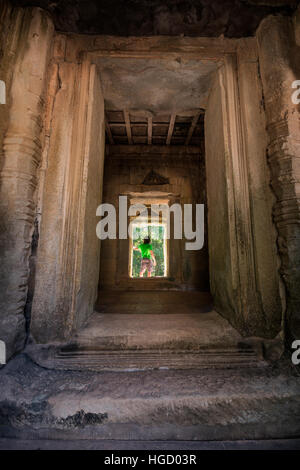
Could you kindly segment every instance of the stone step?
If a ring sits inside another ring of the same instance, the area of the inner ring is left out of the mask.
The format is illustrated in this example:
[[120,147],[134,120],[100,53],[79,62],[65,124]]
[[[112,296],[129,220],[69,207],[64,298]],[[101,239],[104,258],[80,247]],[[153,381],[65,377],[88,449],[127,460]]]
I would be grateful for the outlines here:
[[100,350],[84,349],[81,344],[81,349],[72,347],[68,345],[62,348],[56,347],[52,348],[36,345],[26,348],[27,354],[39,365],[47,368],[61,370],[118,371],[177,369],[179,370],[190,369],[230,368],[247,367],[265,367],[267,364],[263,357],[262,345],[257,344],[253,347],[245,347],[242,349],[235,348],[227,349],[218,348],[214,349],[205,349],[196,351],[182,350],[170,350],[166,349],[160,350],[148,349],[140,350]]
[[[112,450],[116,451],[125,450],[133,450],[154,451],[152,450],[171,451],[193,451],[198,450],[202,451],[207,450],[269,450],[275,451],[282,450],[293,450],[295,451],[300,449],[300,439],[296,439],[246,440],[224,441],[204,441],[186,440],[182,441],[136,440],[130,440],[124,439],[120,440],[108,439],[103,440],[99,439],[56,439],[25,439],[0,438],[0,450],[92,450]],[[208,458],[212,457],[209,454]]]
[[181,350],[191,350],[196,351],[206,349],[236,349],[240,350],[246,348],[260,346],[262,341],[256,338],[244,338],[223,318],[215,310],[200,314],[192,313],[187,314],[169,313],[159,315],[153,314],[103,314],[96,312],[92,315],[86,327],[73,337],[68,347],[73,350],[136,350],[151,349],[160,350],[164,349]]
[[100,291],[96,306],[96,311],[102,313],[131,314],[170,314],[179,313],[183,314],[194,313],[202,313],[212,310],[212,299],[210,293],[206,292],[190,291],[152,291]]
[[223,318],[217,312],[213,311],[201,314],[167,314],[157,315],[149,314],[145,315],[137,314],[102,314],[95,312],[90,319],[87,325],[66,344],[62,344],[51,347],[39,345],[33,345],[27,348],[27,352],[36,363],[44,367],[57,369],[72,370],[115,371],[140,370],[171,369],[192,369],[254,367],[265,365],[264,351],[266,350],[266,341],[260,338],[244,338]]
[[215,367],[227,368],[240,367],[263,366],[267,364],[262,359],[262,355],[258,355],[256,350],[252,349],[246,350],[211,350],[194,352],[165,350],[159,351],[152,350],[134,351],[130,350],[122,352],[120,351],[75,351],[65,352],[61,350],[54,356],[55,368],[59,369],[80,370],[109,371],[151,370],[158,369],[205,369]]
[[217,368],[198,370],[152,370],[127,372],[58,370],[37,366],[24,354],[9,362],[0,375],[0,406],[1,412],[0,437],[14,437],[30,439],[87,439],[186,440],[282,439],[300,437],[300,378],[290,372],[290,363],[272,367],[247,367],[229,369]]

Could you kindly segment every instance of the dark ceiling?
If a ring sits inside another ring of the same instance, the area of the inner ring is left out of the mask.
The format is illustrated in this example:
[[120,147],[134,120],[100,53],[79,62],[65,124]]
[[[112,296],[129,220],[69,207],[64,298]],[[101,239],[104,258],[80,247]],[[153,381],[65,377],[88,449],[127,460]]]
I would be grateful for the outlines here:
[[177,35],[216,37],[222,35],[233,38],[244,37],[253,35],[261,20],[269,14],[291,14],[297,6],[299,0],[144,0],[12,0],[13,5],[24,6],[38,6],[50,12],[53,18],[57,30],[67,32],[124,36]]

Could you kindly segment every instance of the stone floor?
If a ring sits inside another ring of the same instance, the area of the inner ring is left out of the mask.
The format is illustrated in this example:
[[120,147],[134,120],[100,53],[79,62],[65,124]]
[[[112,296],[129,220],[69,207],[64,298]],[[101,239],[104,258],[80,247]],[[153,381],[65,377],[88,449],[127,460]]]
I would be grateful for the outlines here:
[[[270,361],[262,354],[273,347],[258,338],[245,339],[224,319],[210,308],[208,298],[199,294],[172,295],[168,292],[161,296],[155,293],[141,308],[141,299],[148,298],[142,293],[135,297],[131,293],[107,294],[105,301],[92,316],[87,325],[65,345],[28,345],[24,352],[12,359],[0,372],[0,446],[31,448],[53,448],[58,440],[57,447],[100,448],[110,443],[111,448],[130,448],[128,441],[136,448],[160,448],[160,441],[185,449],[181,441],[191,441],[190,446],[223,448],[223,444],[235,448],[245,445],[237,441],[251,440],[250,447],[258,440],[271,440],[273,445],[298,445],[300,437],[300,377],[288,358]],[[162,305],[167,313],[161,314]],[[124,311],[125,304],[130,313]]]
[[205,441],[275,439],[300,438],[300,379],[290,367],[290,361],[267,367],[224,369],[138,371],[134,372],[104,372],[51,370],[38,366],[24,353],[11,360],[0,372],[0,437],[26,439],[50,439],[160,440],[167,441],[180,440]]
[[244,338],[220,315],[211,309],[209,294],[196,292],[117,292],[105,293],[101,296],[103,304],[98,304],[98,309],[90,318],[86,326],[67,343],[58,347],[40,346],[27,347],[27,352],[36,363],[44,367],[69,370],[122,371],[162,369],[191,369],[216,367],[251,366],[264,366],[263,352],[266,348],[265,341],[259,338]]
[[132,451],[139,450],[144,450],[193,451],[198,450],[202,451],[211,450],[300,450],[300,439],[287,439],[230,441],[149,441],[105,440],[66,440],[38,439],[31,440],[27,439],[12,439],[0,438],[0,450],[103,450],[107,451],[114,450],[128,450]]
[[99,294],[96,306],[96,311],[103,313],[110,313],[127,314],[131,313],[140,314],[145,314],[188,313],[196,313],[200,314],[212,310],[212,299],[209,292],[189,291],[175,291],[169,290],[165,291],[157,290],[138,290],[134,291],[130,290],[124,291],[115,291],[99,291]]

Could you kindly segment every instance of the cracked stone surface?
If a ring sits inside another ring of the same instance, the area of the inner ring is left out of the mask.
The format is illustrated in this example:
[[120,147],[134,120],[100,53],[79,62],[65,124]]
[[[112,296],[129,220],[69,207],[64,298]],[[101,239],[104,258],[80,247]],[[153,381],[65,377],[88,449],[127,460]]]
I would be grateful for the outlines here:
[[214,61],[174,59],[165,60],[151,59],[133,59],[107,58],[103,57],[97,60],[106,105],[108,109],[127,109],[142,111],[155,115],[160,113],[177,112],[183,112],[199,108],[205,108],[212,81],[213,75],[218,65]]
[[166,35],[179,35],[217,37],[223,34],[226,37],[244,37],[253,35],[261,20],[269,14],[291,14],[295,9],[298,2],[294,0],[167,0],[104,0],[100,2],[96,0],[14,0],[13,4],[20,6],[38,6],[45,9],[51,14],[57,30],[61,31],[94,34],[101,34],[121,36]]
[[283,438],[300,436],[300,378],[284,364],[262,369],[224,370],[149,371],[126,373],[102,372],[103,373],[47,370],[35,365],[24,353],[9,362],[0,372],[0,437],[40,438],[46,435],[55,438],[109,438],[121,439],[127,436],[132,439],[241,439]]

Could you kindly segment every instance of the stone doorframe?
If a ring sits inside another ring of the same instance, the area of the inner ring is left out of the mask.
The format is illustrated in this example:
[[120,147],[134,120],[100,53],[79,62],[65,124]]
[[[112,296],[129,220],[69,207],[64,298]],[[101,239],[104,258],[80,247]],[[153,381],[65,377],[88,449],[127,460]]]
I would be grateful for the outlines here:
[[[272,223],[270,203],[271,195],[267,195],[269,182],[265,159],[265,137],[261,128],[252,128],[248,120],[259,121],[260,125],[264,125],[261,106],[261,90],[258,75],[258,60],[255,39],[239,40],[195,38],[95,38],[72,35],[57,34],[55,41],[53,62],[57,62],[61,70],[80,67],[80,79],[69,83],[69,94],[76,84],[80,88],[76,107],[73,111],[72,122],[76,122],[74,139],[78,139],[81,116],[88,110],[87,71],[94,69],[100,87],[100,80],[95,68],[99,57],[127,58],[176,58],[211,60],[218,63],[223,77],[222,87],[225,91],[223,107],[227,190],[226,198],[230,207],[227,223],[229,228],[229,248],[232,262],[230,270],[226,274],[233,286],[234,298],[228,299],[232,309],[218,309],[242,334],[273,337],[280,331],[283,309],[280,294],[280,283],[277,268],[276,235]],[[82,260],[85,244],[74,241],[71,231],[75,230],[80,239],[79,218],[76,225],[63,221],[59,238],[61,256],[56,258],[49,273],[49,254],[46,270],[44,257],[51,243],[43,234],[47,233],[43,219],[48,210],[44,207],[42,213],[41,231],[37,275],[37,280],[32,319],[32,333],[38,342],[66,339],[87,320],[93,309],[94,290],[87,299],[84,292],[80,290],[81,268],[76,268],[76,260]],[[71,133],[67,145],[74,149],[74,161],[83,162],[83,148],[89,143],[87,137],[75,145]],[[71,195],[65,202],[63,217],[72,220],[77,193],[70,187]],[[66,173],[68,180],[76,180],[76,188],[81,186],[84,173],[78,174],[72,165]],[[90,285],[95,286],[98,280],[95,270],[89,280]],[[253,150],[251,146],[253,139],[258,141],[262,148]],[[245,102],[250,98],[256,103],[249,111]],[[268,244],[261,242],[262,231],[267,233]],[[57,296],[53,291],[53,285],[61,294]],[[266,267],[262,260],[262,251],[267,262]],[[53,225],[49,224],[48,231],[50,236]],[[257,222],[256,217],[263,218],[264,222]],[[46,201],[50,195],[45,191]],[[264,201],[260,198],[264,192]],[[62,215],[57,211],[57,218]]]
[[43,127],[43,115],[46,98],[47,70],[51,56],[51,46],[54,33],[54,29],[50,16],[38,8],[14,8],[7,2],[0,2],[0,45],[1,51],[0,74],[6,85],[6,103],[1,105],[0,118],[0,251],[1,258],[0,269],[0,339],[6,343],[7,359],[23,348],[26,338],[25,308],[28,300],[29,260],[31,254],[36,212],[36,197],[38,185],[38,169],[41,163],[44,142]]
[[[233,299],[226,299],[230,304],[230,310],[221,306],[217,309],[245,336],[255,335],[273,338],[281,331],[285,300],[285,294],[278,272],[279,261],[276,243],[277,234],[272,219],[272,208],[274,197],[269,187],[269,171],[266,159],[267,136],[264,110],[262,105],[263,99],[262,88],[259,73],[258,51],[255,37],[239,40],[196,38],[77,38],[73,41],[78,41],[77,58],[79,50],[85,50],[84,54],[87,60],[96,63],[99,57],[150,59],[179,58],[216,61],[220,67],[218,72],[221,80],[224,122],[225,158],[229,212],[227,221],[229,229],[229,249],[232,262],[230,270],[226,273],[233,287]],[[72,38],[67,38],[66,50],[70,60],[74,56],[75,48],[71,46]],[[215,269],[210,262],[210,273]],[[214,259],[210,251],[210,260]]]
[[300,339],[300,121],[299,117],[300,105],[293,102],[292,96],[295,91],[293,82],[300,79],[300,39],[299,35],[300,25],[300,6],[294,17],[271,16],[264,19],[260,25],[256,34],[257,38],[261,69],[261,73],[265,104],[268,138],[267,156],[271,172],[271,183],[276,199],[273,210],[274,219],[278,233],[278,248],[281,260],[280,272],[284,281],[287,292],[287,309],[286,313],[287,339],[287,345],[291,347],[292,339]]
[[[12,119],[4,133],[4,156],[2,168],[3,190],[2,207],[9,224],[9,230],[3,231],[6,257],[4,273],[5,289],[2,324],[7,326],[7,341],[10,355],[21,349],[25,334],[22,313],[25,307],[29,272],[28,264],[31,238],[34,226],[35,188],[38,179],[40,222],[35,291],[33,302],[31,331],[35,340],[42,343],[66,339],[85,322],[92,312],[98,284],[100,244],[95,238],[95,230],[87,228],[85,222],[94,218],[96,227],[95,207],[101,200],[101,181],[103,173],[104,138],[104,105],[97,65],[97,57],[150,58],[180,58],[217,61],[220,65],[220,74],[224,77],[223,110],[228,126],[224,128],[227,187],[226,199],[231,203],[229,223],[233,264],[229,276],[237,287],[238,307],[232,306],[236,315],[226,314],[231,323],[245,335],[254,334],[273,338],[280,330],[285,298],[280,291],[275,230],[272,221],[273,196],[269,187],[270,178],[265,156],[268,142],[259,67],[256,39],[195,38],[175,37],[125,38],[55,34],[52,44],[53,27],[47,14],[38,9],[30,9],[28,14],[28,33],[25,39],[29,45],[19,63],[9,62],[9,77],[12,81],[11,88],[16,98],[9,105]],[[20,18],[10,18],[10,12],[4,14],[13,25],[17,24],[15,45],[22,37],[20,22],[24,11],[20,9]],[[29,70],[23,100],[17,99],[24,82],[23,70]],[[46,104],[42,134],[40,138],[43,97]],[[25,120],[27,102],[32,103],[32,115]],[[287,279],[293,279],[294,264],[285,273]],[[283,237],[288,249],[292,238],[284,232]],[[9,190],[11,181],[16,187],[16,193]],[[295,283],[290,283],[290,293],[295,292]],[[38,60],[30,61],[31,51]],[[268,74],[264,71],[264,90]],[[31,212],[24,220],[24,211]],[[251,305],[251,309],[244,310],[245,305]],[[278,188],[283,184],[278,177]],[[274,310],[274,299],[279,302]]]
[[[167,263],[167,276],[160,278],[151,278],[149,285],[149,279],[130,278],[129,273],[129,257],[130,247],[133,241],[128,238],[118,240],[118,246],[117,250],[119,263],[119,267],[116,273],[116,286],[121,289],[148,290],[146,289],[161,290],[179,287],[182,280],[182,274],[178,274],[178,260],[176,264],[176,256],[181,262],[182,254],[181,240],[167,240],[167,251],[166,255]],[[144,193],[140,193],[129,191],[121,194],[128,197],[128,206],[135,204],[146,204],[146,202],[150,204],[164,204],[171,206],[174,204],[181,204],[181,195],[165,191],[155,191],[146,189]],[[174,221],[171,216],[170,223],[170,234],[174,233]],[[128,224],[133,218],[127,218]]]
[[50,132],[45,167],[40,170],[45,173],[40,187],[39,210],[41,214],[40,235],[36,273],[36,282],[31,321],[31,333],[36,341],[41,343],[58,340],[64,340],[85,323],[88,317],[93,311],[97,296],[100,254],[100,241],[96,235],[96,209],[101,202],[103,173],[105,136],[104,103],[100,82],[95,65],[85,58],[81,63],[54,62],[52,78],[58,85],[51,111],[52,128]]

